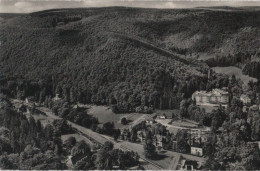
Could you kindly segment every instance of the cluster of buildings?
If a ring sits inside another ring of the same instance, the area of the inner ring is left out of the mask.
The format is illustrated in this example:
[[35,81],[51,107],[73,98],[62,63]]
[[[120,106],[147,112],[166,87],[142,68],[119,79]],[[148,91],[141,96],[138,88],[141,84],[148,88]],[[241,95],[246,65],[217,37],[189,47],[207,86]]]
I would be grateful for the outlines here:
[[191,154],[199,156],[203,156],[203,144],[207,142],[208,140],[209,134],[209,130],[193,129],[191,129],[190,132],[190,140]]
[[215,106],[219,106],[221,104],[223,106],[227,106],[227,105],[229,101],[229,94],[226,87],[221,89],[213,89],[213,90],[208,92],[206,91],[197,91],[193,93],[192,98],[196,103],[196,105]]
[[249,111],[256,112],[260,111],[260,105],[254,104],[253,104],[252,100],[248,95],[244,94],[243,93],[240,97],[240,99],[243,103],[244,106],[243,109],[244,112]]
[[[157,149],[161,149],[163,146],[163,141],[166,137],[163,135],[162,135],[157,134],[152,137],[153,144]],[[145,142],[145,138],[147,133],[146,130],[139,130],[138,132],[137,130],[137,135],[135,141],[135,142],[143,144]],[[129,141],[131,136],[130,133],[131,132],[127,129],[123,129],[121,132],[120,139],[123,140]]]
[[[226,87],[221,89],[213,89],[213,90],[208,92],[206,91],[198,91],[194,92],[192,96],[192,100],[195,101],[197,106],[209,106],[216,107],[220,105],[221,105],[226,108],[229,102],[229,94]],[[259,111],[260,109],[260,105],[252,105],[252,100],[248,95],[244,94],[243,94],[239,97],[238,97],[243,104],[244,106],[244,111],[250,110],[253,111]]]
[[[202,157],[204,155],[203,150],[203,146],[208,140],[209,135],[210,137],[210,129],[188,129],[188,137],[187,142],[190,147],[190,154]],[[165,144],[166,142],[166,138],[168,138],[164,135],[158,134],[156,134],[152,136],[152,140],[153,144],[157,149],[159,151],[167,145],[167,149],[168,148],[176,152],[178,143],[175,136],[171,137],[171,143],[169,144]],[[147,132],[145,129],[139,129],[137,132],[136,138],[135,142],[142,144],[146,141],[145,140]],[[120,139],[123,140],[129,141],[131,136],[129,130],[127,129],[123,129],[122,131],[121,129],[121,134]],[[154,121],[155,120],[149,119],[145,121],[146,126],[151,127],[155,127],[159,124]]]

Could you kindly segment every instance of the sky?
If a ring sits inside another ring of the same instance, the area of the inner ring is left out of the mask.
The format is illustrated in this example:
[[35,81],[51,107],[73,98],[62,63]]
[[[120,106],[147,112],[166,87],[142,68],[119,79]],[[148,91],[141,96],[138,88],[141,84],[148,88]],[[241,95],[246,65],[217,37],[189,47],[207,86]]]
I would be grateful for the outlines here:
[[99,7],[116,6],[140,7],[143,8],[191,8],[195,7],[216,6],[230,6],[234,7],[245,6],[260,6],[260,0],[243,1],[239,0],[229,0],[231,1],[223,0],[203,0],[205,1],[197,0],[140,0],[44,0],[0,0],[0,13],[27,13],[44,10],[48,9],[65,8]]

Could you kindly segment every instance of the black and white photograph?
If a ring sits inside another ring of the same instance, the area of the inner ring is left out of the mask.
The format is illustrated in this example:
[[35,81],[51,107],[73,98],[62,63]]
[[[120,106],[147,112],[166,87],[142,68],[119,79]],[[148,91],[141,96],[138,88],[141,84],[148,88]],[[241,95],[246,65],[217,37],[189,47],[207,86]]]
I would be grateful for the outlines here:
[[226,0],[0,0],[0,170],[178,170],[182,171],[209,170],[260,170],[260,1]]

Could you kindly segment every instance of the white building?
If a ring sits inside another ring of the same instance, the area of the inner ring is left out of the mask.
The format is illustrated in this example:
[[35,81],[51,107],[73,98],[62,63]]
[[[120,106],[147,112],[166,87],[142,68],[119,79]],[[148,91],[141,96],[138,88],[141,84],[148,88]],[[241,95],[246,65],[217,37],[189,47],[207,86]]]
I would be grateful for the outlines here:
[[160,114],[159,119],[166,119],[167,118],[166,115],[161,115]]
[[55,97],[52,99],[55,101],[57,101],[61,99],[59,94],[57,93]]
[[192,96],[192,100],[196,101],[196,104],[199,105],[217,105],[222,104],[224,106],[228,104],[229,98],[229,94],[226,90],[222,89],[213,89],[213,90],[209,92],[205,91],[198,91],[194,92]]
[[146,125],[151,125],[155,123],[154,119],[150,118],[149,118],[147,119],[146,120]]
[[203,149],[201,147],[191,146],[191,154],[199,156],[203,156]]

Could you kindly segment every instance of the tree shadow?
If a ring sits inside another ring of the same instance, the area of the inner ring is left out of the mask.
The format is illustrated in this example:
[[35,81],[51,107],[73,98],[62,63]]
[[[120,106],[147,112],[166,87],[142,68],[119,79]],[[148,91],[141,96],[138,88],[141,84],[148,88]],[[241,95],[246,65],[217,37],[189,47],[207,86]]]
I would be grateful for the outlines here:
[[162,154],[158,154],[154,156],[150,159],[155,160],[162,160],[168,157],[167,155]]
[[132,122],[134,121],[130,119],[127,119],[127,124],[131,123]]
[[167,152],[166,150],[160,150],[162,151],[158,152],[163,154]]

